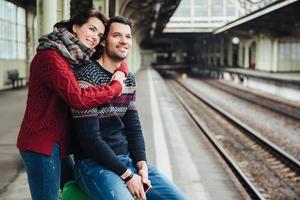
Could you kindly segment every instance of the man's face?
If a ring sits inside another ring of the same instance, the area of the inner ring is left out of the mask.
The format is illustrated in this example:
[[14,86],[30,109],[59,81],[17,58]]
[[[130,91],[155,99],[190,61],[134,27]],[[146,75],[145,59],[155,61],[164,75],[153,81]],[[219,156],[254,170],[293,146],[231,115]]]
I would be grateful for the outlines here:
[[106,53],[110,58],[120,60],[125,59],[128,55],[130,49],[132,45],[132,37],[131,30],[129,26],[124,24],[114,22],[114,23],[111,24],[105,43],[105,49]]

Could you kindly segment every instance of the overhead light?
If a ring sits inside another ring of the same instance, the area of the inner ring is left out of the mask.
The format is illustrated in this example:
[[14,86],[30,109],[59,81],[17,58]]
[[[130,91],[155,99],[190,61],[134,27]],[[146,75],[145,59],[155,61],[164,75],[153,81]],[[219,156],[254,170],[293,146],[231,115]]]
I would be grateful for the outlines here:
[[150,37],[153,38],[154,34],[154,30],[152,28],[150,31]]
[[156,26],[156,22],[154,20],[151,25],[152,29],[154,29],[155,31]]
[[161,3],[160,2],[156,2],[154,5],[154,7],[153,7],[155,12],[158,13],[160,9],[161,5]]
[[232,39],[232,43],[236,45],[239,44],[240,40],[238,37],[233,37]]

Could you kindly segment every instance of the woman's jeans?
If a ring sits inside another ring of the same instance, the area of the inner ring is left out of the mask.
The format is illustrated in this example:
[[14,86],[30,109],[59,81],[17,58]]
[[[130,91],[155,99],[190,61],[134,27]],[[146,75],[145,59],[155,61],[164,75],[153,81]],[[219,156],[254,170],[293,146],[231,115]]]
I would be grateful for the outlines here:
[[[88,193],[92,197],[97,200],[133,200],[132,196],[125,184],[118,175],[111,171],[106,169],[95,162],[89,159],[84,159],[86,160],[77,161],[75,165],[75,177],[76,181],[84,191]],[[149,179],[151,181],[152,187],[146,194],[148,200],[183,200],[187,199],[183,193],[176,185],[171,182],[164,176],[152,165],[148,165],[148,169]],[[137,170],[133,163],[132,159],[126,155],[119,156],[119,158],[133,173],[137,173]]]
[[28,181],[32,198],[32,200],[57,200],[59,195],[60,182],[61,176],[61,171],[63,174],[62,181],[62,185],[69,180],[73,178],[72,174],[73,170],[72,159],[69,157],[61,161],[59,146],[58,144],[55,144],[53,148],[50,156],[48,156],[30,151],[20,151],[21,156],[24,162],[28,178]]

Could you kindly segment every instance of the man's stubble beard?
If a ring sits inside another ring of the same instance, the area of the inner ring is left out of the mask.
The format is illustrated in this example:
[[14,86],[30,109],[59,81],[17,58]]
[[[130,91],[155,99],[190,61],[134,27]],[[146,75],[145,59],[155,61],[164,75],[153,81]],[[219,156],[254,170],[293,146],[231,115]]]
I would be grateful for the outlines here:
[[119,55],[119,54],[106,49],[105,50],[105,51],[108,57],[113,60],[120,61],[121,61],[127,58],[128,54],[128,52],[123,54],[124,55]]

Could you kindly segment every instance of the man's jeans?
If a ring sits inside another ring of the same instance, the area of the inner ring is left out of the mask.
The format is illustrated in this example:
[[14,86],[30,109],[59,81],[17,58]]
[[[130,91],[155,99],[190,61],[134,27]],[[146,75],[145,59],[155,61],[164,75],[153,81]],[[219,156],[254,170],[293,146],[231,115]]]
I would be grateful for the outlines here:
[[32,198],[32,200],[57,200],[59,195],[60,182],[61,176],[61,168],[62,166],[64,176],[62,178],[62,184],[73,178],[72,160],[68,157],[62,161],[61,160],[59,146],[58,144],[55,144],[53,148],[50,156],[48,156],[30,151],[20,151],[21,156],[24,162],[28,178],[28,181]]
[[[76,181],[84,191],[97,200],[133,200],[132,196],[128,190],[125,183],[121,179],[118,175],[111,171],[106,169],[100,165],[90,159],[87,159],[76,162],[75,167],[75,177]],[[151,181],[152,187],[146,194],[148,200],[183,200],[187,199],[183,193],[176,185],[171,182],[164,176],[152,165],[148,165],[148,169],[149,179]],[[138,173],[136,169],[131,158],[127,155],[122,155],[118,158],[134,173]]]

